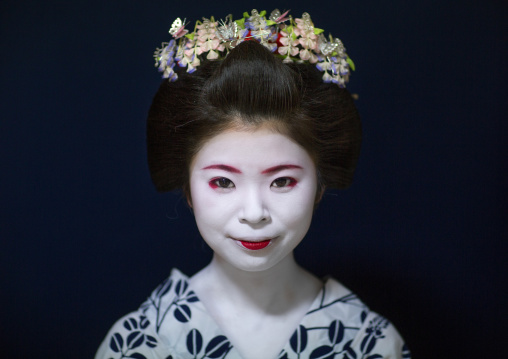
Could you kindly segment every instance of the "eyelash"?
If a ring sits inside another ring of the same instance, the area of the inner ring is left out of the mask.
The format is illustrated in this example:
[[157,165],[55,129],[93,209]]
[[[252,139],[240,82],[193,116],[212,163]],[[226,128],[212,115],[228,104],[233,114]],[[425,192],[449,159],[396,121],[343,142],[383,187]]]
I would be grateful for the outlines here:
[[[209,180],[209,186],[213,189],[228,190],[236,187],[233,182],[227,178],[223,177],[217,177]],[[296,186],[297,182],[294,178],[288,177],[281,177],[276,179],[271,183],[270,187],[272,187],[281,190],[285,189],[289,189]],[[283,185],[275,185],[279,181],[284,181]]]
[[[276,179],[271,183],[271,187],[280,188],[291,188],[295,186],[297,182],[294,178],[288,177],[281,177]],[[281,180],[285,181],[284,185],[280,186],[275,186],[275,184],[277,181],[281,181]]]
[[[210,180],[209,184],[212,189],[221,189],[225,190],[230,189],[235,187],[234,183],[230,180],[228,178],[222,177],[217,177]],[[227,182],[221,184],[220,181],[225,182]]]

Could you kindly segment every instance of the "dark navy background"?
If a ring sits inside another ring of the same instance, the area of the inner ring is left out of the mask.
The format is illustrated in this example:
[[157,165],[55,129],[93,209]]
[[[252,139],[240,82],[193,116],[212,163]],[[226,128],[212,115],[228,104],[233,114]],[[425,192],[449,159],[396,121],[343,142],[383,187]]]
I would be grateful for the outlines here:
[[90,358],[114,321],[138,306],[175,266],[190,276],[209,261],[211,253],[201,241],[190,212],[180,194],[157,194],[150,181],[145,156],[145,116],[160,79],[151,57],[153,50],[169,38],[168,29],[178,15],[193,22],[203,16],[223,17],[231,12],[238,19],[243,11],[289,9],[295,17],[308,10],[317,26],[341,38],[358,67],[348,88],[360,96],[357,102],[364,123],[364,143],[355,182],[347,191],[328,193],[316,212],[312,228],[296,254],[300,262],[320,277],[330,273],[356,292],[370,307],[391,319],[403,335],[416,358],[489,358],[500,352],[506,318],[507,202],[507,9],[506,1],[476,1],[379,1],[235,2],[205,5],[203,1],[2,1],[0,8],[0,170],[0,358]]

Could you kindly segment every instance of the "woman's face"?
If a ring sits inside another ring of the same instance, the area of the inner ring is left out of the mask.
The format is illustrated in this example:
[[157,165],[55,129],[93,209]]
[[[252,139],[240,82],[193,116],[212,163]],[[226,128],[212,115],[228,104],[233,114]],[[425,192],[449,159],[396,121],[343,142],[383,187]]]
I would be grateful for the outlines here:
[[253,131],[229,130],[221,133],[205,143],[190,165],[190,190],[192,205],[198,228],[203,238],[218,256],[236,268],[247,271],[260,271],[269,269],[291,253],[304,237],[310,225],[316,196],[317,184],[316,168],[306,150],[287,137],[265,127]]

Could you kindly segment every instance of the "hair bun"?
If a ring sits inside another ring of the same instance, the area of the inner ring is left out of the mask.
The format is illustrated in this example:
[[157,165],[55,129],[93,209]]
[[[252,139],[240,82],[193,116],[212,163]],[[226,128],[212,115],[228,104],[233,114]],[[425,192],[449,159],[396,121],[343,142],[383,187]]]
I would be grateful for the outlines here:
[[[297,84],[297,77],[293,70],[285,65],[266,48],[256,41],[245,41],[236,46],[222,62],[218,69],[205,85],[203,94],[211,105],[226,110],[229,114],[238,112],[247,117],[279,117],[283,114],[294,113],[300,106],[300,90]],[[223,105],[227,99],[227,107]]]

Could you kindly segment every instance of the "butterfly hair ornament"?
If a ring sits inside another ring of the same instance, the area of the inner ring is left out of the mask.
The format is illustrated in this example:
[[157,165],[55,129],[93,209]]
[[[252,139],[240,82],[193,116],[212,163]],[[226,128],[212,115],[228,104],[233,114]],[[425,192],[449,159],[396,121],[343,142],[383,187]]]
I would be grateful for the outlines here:
[[349,79],[350,71],[355,69],[354,64],[349,57],[341,40],[330,35],[327,39],[323,34],[324,30],[315,27],[308,13],[303,13],[301,18],[293,18],[288,11],[282,13],[276,8],[267,18],[265,11],[252,10],[250,14],[245,12],[240,20],[233,20],[232,15],[228,15],[224,20],[216,21],[213,16],[196,22],[193,33],[186,29],[187,22],[178,18],[174,21],[169,31],[173,38],[169,43],[162,43],[162,48],[157,48],[154,53],[155,65],[168,81],[176,81],[179,77],[174,70],[175,64],[186,69],[188,73],[194,72],[204,59],[211,60],[220,60],[226,57],[233,48],[243,41],[252,40],[257,41],[281,58],[284,63],[306,63],[315,64],[316,68],[323,73],[322,80],[327,83],[334,83],[343,88]]

